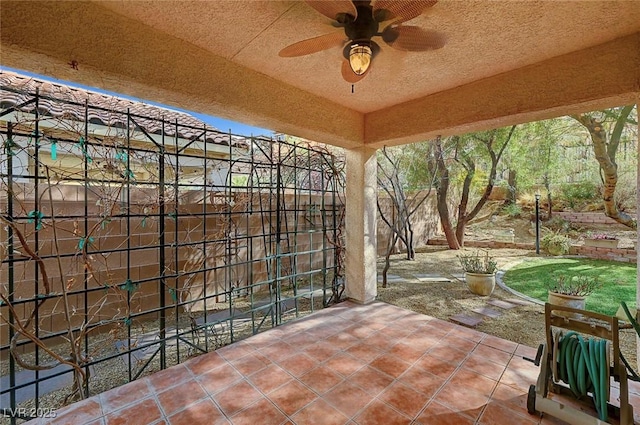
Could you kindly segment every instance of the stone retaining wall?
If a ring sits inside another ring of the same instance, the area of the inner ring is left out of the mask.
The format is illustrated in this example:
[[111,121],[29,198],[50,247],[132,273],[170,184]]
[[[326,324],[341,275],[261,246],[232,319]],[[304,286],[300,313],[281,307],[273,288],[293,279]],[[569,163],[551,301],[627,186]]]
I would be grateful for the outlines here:
[[[593,247],[581,245],[572,245],[569,252],[570,255],[579,255],[594,259],[600,259],[607,260],[630,263],[635,263],[637,260],[637,253],[636,249],[630,248],[607,248]],[[492,241],[465,241],[465,247],[472,248],[478,248],[499,249],[503,248],[512,249],[516,249],[535,250],[535,245],[532,243],[516,243]],[[428,245],[447,246],[446,239],[429,239]]]
[[555,212],[553,213],[563,219],[573,223],[594,224],[618,224],[616,221],[601,212]]

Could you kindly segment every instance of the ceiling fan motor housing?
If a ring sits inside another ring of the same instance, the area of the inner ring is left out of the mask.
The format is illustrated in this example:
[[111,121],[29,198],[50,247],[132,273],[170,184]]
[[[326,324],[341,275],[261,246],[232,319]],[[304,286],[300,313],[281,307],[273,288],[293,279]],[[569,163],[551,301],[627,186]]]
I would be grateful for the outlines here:
[[[344,56],[348,59],[351,46],[355,44],[365,45],[370,47],[374,55],[378,52],[379,47],[376,43],[371,41],[371,38],[378,33],[379,25],[378,21],[374,18],[372,8],[367,1],[360,4],[356,3],[357,17],[355,20],[349,19],[346,20],[344,28],[345,34],[351,41],[345,48],[343,51]],[[352,18],[350,14],[348,18]]]

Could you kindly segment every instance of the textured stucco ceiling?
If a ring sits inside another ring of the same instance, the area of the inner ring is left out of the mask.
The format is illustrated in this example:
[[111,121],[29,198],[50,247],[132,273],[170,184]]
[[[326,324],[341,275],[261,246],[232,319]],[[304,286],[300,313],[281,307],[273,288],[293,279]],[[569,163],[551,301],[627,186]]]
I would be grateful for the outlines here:
[[[442,133],[458,132],[559,114],[563,109],[596,107],[635,100],[640,86],[640,1],[454,1],[440,0],[429,12],[407,23],[443,33],[448,41],[442,49],[429,52],[400,52],[383,45],[368,76],[353,88],[340,77],[341,47],[302,57],[281,59],[277,52],[293,42],[335,31],[329,20],[301,1],[198,1],[0,2],[1,64],[115,90],[343,146],[408,142]],[[78,61],[78,71],[67,65],[72,60]]]

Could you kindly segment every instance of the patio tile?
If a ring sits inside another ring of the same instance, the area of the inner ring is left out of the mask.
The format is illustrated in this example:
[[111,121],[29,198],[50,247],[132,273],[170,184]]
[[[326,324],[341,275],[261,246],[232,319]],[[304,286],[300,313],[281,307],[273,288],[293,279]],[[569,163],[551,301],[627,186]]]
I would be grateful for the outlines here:
[[409,363],[413,363],[421,357],[425,352],[410,345],[403,342],[399,342],[392,347],[388,352],[388,354],[393,355],[400,359]]
[[320,399],[315,401],[295,414],[292,418],[297,425],[315,425],[321,423],[324,425],[345,425],[349,420],[349,418],[323,400]]
[[433,319],[435,320],[430,321],[424,326],[425,332],[433,336],[438,337],[443,337],[453,330],[459,326],[446,321],[438,319]]
[[539,420],[534,416],[524,416],[508,407],[495,402],[491,402],[484,411],[478,423],[481,425],[499,425],[503,424],[520,425],[532,425],[537,424]]
[[390,386],[381,394],[377,398],[391,406],[396,410],[411,418],[415,417],[429,400],[430,399],[423,394],[414,390],[399,381]]
[[404,325],[404,319],[398,319],[395,321],[390,322],[385,328],[378,330],[379,333],[386,336],[391,339],[400,339],[405,337],[414,331],[413,329],[409,328]]
[[486,333],[464,327],[458,326],[450,330],[448,336],[455,336],[459,338],[466,339],[477,343],[481,341],[488,336]]
[[106,414],[140,400],[142,394],[147,395],[149,392],[148,380],[142,379],[115,388],[100,394],[99,397],[102,408],[102,412]]
[[447,346],[455,348],[455,349],[467,352],[467,353],[473,350],[478,344],[477,342],[467,339],[459,337],[450,332],[446,337],[444,337],[436,347],[443,346]]
[[488,378],[468,369],[460,368],[454,374],[447,385],[456,385],[462,388],[474,391],[485,396],[490,397],[497,384],[497,381]]
[[262,395],[243,379],[242,381],[213,396],[214,399],[224,413],[229,416],[241,410],[248,405],[256,401],[262,397]]
[[360,324],[356,324],[345,329],[342,333],[353,336],[359,339],[365,339],[373,333],[377,330],[365,325]]
[[252,375],[248,378],[254,386],[264,393],[266,394],[287,383],[294,379],[293,377],[276,364],[271,364],[270,366]]
[[250,353],[242,357],[235,359],[229,360],[229,362],[237,371],[243,375],[249,375],[254,373],[267,367],[271,362],[268,358],[258,353],[254,354]]
[[505,384],[499,383],[491,397],[493,401],[507,406],[513,410],[520,412],[522,414],[528,414],[527,407],[527,392],[514,388]]
[[429,355],[443,359],[447,360],[450,363],[460,364],[464,361],[468,354],[467,351],[460,350],[448,345],[440,344],[430,350]]
[[422,351],[426,351],[436,345],[442,340],[443,336],[435,336],[431,335],[423,329],[422,329],[408,335],[400,341],[403,343],[405,343],[417,349]]
[[361,325],[368,327],[375,330],[379,330],[387,326],[388,319],[383,319],[373,316],[375,317],[370,317],[362,319],[360,322]]
[[[105,416],[105,425],[127,425],[132,423],[149,424],[154,422],[162,418],[162,414],[158,405],[153,398],[147,398],[147,399],[111,413]],[[135,417],[135,421],[131,419]]]
[[324,340],[324,343],[328,344],[332,346],[341,350],[344,350],[360,342],[360,339],[348,334],[338,334],[330,337]]
[[475,421],[469,417],[462,414],[462,413],[434,401],[430,403],[424,411],[416,418],[416,422],[422,425],[472,425]]
[[298,351],[295,347],[283,341],[279,341],[266,347],[258,350],[257,351],[271,360],[275,362],[279,362],[290,356],[294,354]]
[[318,396],[302,384],[296,381],[291,382],[286,384],[269,394],[269,398],[273,401],[275,405],[285,413],[290,416],[308,404],[315,400]]
[[367,366],[359,370],[349,377],[349,382],[357,385],[372,396],[376,396],[392,384],[393,378],[382,372],[369,366]]
[[[239,342],[222,347],[216,350],[215,352],[222,357],[227,360],[231,360],[240,358],[254,351],[256,349],[244,341],[239,341]],[[269,343],[273,343],[272,339]]]
[[501,365],[506,366],[512,358],[511,354],[495,348],[480,344],[476,348],[470,355],[469,357],[476,357],[481,359],[488,360]]
[[479,356],[469,356],[461,366],[478,373],[489,378],[493,380],[499,380],[505,370],[505,366],[497,363],[492,362],[483,358]]
[[218,425],[228,425],[230,423],[214,403],[212,400],[207,398],[180,411],[168,417],[168,420],[171,425],[193,425],[197,424]]
[[334,346],[327,343],[323,341],[306,347],[303,352],[313,358],[321,362],[327,360],[341,350],[340,348]]
[[447,360],[436,357],[429,354],[427,354],[417,361],[415,365],[439,377],[447,379],[450,377],[457,368],[457,365],[449,362]]
[[343,382],[324,395],[323,399],[328,402],[348,417],[352,417],[365,406],[368,404],[372,397],[358,387],[348,382]]
[[535,383],[539,374],[539,368],[534,368],[520,367],[523,365],[513,366],[510,364],[505,371],[500,382],[502,383],[524,391],[527,391],[530,385]]
[[196,376],[207,372],[212,370],[220,366],[227,364],[225,359],[215,352],[211,352],[206,354],[203,354],[190,360],[186,364],[187,366]]
[[165,414],[170,415],[176,411],[208,396],[206,392],[202,388],[195,380],[191,380],[168,389],[158,394],[157,398]]
[[401,340],[403,336],[394,336],[391,332],[387,331],[383,334],[381,330],[372,334],[362,341],[366,344],[374,346],[379,347],[386,351],[392,345]]
[[229,364],[224,365],[219,367],[210,372],[198,375],[197,380],[208,393],[212,395],[222,390],[236,382],[242,380],[243,376],[239,373]]
[[234,415],[230,418],[233,424],[234,425],[278,425],[285,421],[286,417],[282,412],[275,407],[271,401],[263,398],[255,403],[248,406],[244,409]]
[[317,343],[317,336],[311,333],[307,332],[294,333],[296,334],[286,336],[283,338],[285,342],[298,348],[303,349],[308,346]]
[[194,378],[190,371],[183,364],[179,364],[170,368],[157,372],[148,377],[148,381],[152,388],[157,392],[163,391],[173,386]]
[[318,364],[318,362],[310,357],[303,353],[297,353],[279,362],[280,367],[281,367],[292,375],[297,377],[307,372]]
[[399,377],[399,380],[408,386],[430,398],[443,386],[446,381],[444,377],[439,377],[417,366],[414,366],[405,372],[403,375]]
[[489,346],[503,351],[509,353],[514,353],[517,348],[518,344],[517,343],[492,336],[488,336],[482,340],[481,344]]
[[85,423],[96,417],[102,416],[102,409],[99,399],[92,398],[78,402],[59,410],[57,413],[57,417],[50,422],[56,425],[60,424],[79,423]]
[[395,378],[399,376],[412,365],[390,354],[384,354],[371,362],[369,365]]
[[358,425],[407,425],[411,423],[411,419],[398,412],[382,402],[375,400],[361,412],[354,420]]
[[479,417],[486,404],[488,403],[489,397],[467,389],[456,384],[447,383],[436,396],[434,400],[456,411],[461,412],[475,420]]
[[537,347],[535,348],[529,347],[525,345],[519,344],[514,354],[514,356],[526,357],[533,359],[534,359],[537,354]]
[[346,377],[357,371],[365,365],[365,362],[354,357],[350,355],[341,352],[335,355],[324,363],[326,367]]
[[[330,369],[324,366],[319,366],[299,378],[299,380],[309,387],[311,389],[319,394],[323,394],[339,383],[343,382],[343,377],[334,372]],[[350,382],[354,380],[350,378]]]
[[362,343],[351,346],[345,351],[352,356],[365,362],[369,362],[384,353],[376,347],[365,343]]

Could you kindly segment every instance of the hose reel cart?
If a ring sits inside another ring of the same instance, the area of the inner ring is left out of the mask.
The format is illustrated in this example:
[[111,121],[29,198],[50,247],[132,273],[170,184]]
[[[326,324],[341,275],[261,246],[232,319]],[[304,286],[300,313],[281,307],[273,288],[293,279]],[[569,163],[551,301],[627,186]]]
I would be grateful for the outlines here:
[[[528,358],[541,368],[536,385],[530,385],[527,402],[527,409],[530,414],[545,413],[574,425],[594,425],[607,424],[608,417],[617,417],[620,425],[633,425],[633,410],[628,401],[628,378],[625,366],[621,361],[618,336],[619,325],[617,317],[545,303],[546,344],[540,344],[535,361]],[[548,397],[549,391],[555,394],[567,395],[576,399],[592,402],[598,414],[597,418],[557,400]],[[610,392],[611,377],[619,383],[620,395],[620,407],[610,404]]]

